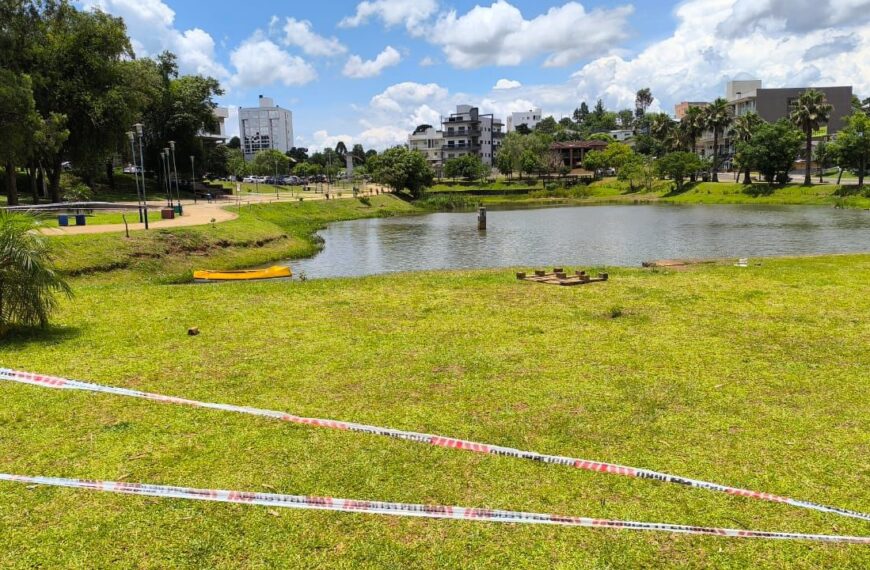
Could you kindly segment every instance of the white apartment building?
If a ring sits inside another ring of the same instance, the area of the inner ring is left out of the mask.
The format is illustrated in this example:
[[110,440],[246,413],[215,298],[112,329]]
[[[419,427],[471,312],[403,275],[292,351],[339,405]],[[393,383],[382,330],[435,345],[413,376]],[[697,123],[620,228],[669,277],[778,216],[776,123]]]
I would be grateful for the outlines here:
[[276,149],[286,153],[294,146],[294,142],[292,122],[292,112],[275,105],[273,99],[259,95],[259,107],[245,108],[239,108],[239,118],[241,146],[246,160],[250,160],[259,150]]
[[504,135],[502,121],[491,114],[480,114],[478,108],[470,105],[458,105],[455,112],[442,120],[442,134],[443,138],[442,153],[442,160],[446,161],[455,158],[469,154],[474,154],[480,157],[482,162],[491,167]]
[[442,132],[429,125],[422,125],[423,129],[419,128],[408,136],[408,149],[415,150],[421,152],[426,158],[428,163],[438,172],[443,163],[442,156],[443,136]]
[[530,130],[534,130],[536,126],[542,119],[542,111],[539,107],[528,111],[511,113],[507,119],[507,132],[511,132],[515,131],[517,126],[524,123]]

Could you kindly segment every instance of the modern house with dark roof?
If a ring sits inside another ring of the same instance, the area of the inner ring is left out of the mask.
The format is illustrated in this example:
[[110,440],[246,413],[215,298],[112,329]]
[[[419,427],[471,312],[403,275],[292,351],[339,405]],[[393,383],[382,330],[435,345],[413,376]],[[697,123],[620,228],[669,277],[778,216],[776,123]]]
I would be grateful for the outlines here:
[[583,161],[586,155],[589,151],[596,150],[600,151],[607,147],[608,143],[600,140],[585,140],[582,141],[555,142],[551,144],[550,150],[561,154],[563,164],[571,170],[579,169],[583,169]]

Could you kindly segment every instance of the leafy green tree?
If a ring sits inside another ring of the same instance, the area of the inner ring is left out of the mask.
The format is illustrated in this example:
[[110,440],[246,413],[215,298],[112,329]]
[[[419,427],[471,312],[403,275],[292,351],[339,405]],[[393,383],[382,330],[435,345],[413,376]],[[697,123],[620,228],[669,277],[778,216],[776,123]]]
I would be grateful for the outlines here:
[[484,177],[489,173],[489,169],[481,160],[479,156],[472,154],[466,154],[446,161],[444,165],[444,174],[449,178],[463,178],[467,180],[476,180]]
[[587,103],[583,101],[578,108],[574,110],[572,117],[577,124],[582,126],[586,121],[590,113]]
[[339,141],[336,145],[335,149],[335,153],[341,158],[343,158],[347,155],[348,151],[346,145],[343,141]]
[[789,117],[792,123],[805,134],[805,185],[811,185],[812,136],[814,131],[818,130],[822,123],[827,123],[833,110],[833,106],[827,103],[823,92],[813,89],[809,89],[800,94],[795,107]]
[[27,326],[47,326],[50,314],[56,307],[56,294],[71,295],[71,289],[53,268],[46,239],[38,233],[35,218],[25,214],[0,212],[0,334],[15,324]]
[[422,153],[401,147],[395,147],[369,159],[367,163],[374,180],[387,185],[398,191],[406,188],[414,199],[420,198],[426,187],[431,186],[434,178],[434,174],[426,158]]
[[293,147],[287,152],[287,156],[297,164],[304,162],[309,160],[308,152],[308,148],[298,147]]
[[364,148],[362,144],[357,143],[352,147],[351,154],[353,155],[355,163],[360,166],[364,165],[366,161],[366,154]]
[[80,11],[67,2],[47,2],[39,23],[33,28],[34,43],[29,72],[33,80],[36,107],[43,116],[56,113],[66,116],[69,135],[63,146],[47,163],[53,198],[57,197],[61,163],[69,159],[87,182],[104,166],[111,155],[127,146],[126,132],[138,117],[148,98],[147,90],[143,89],[142,66],[136,61],[122,20],[100,11]]
[[741,165],[745,168],[753,168],[758,170],[768,183],[785,183],[788,179],[788,173],[800,151],[802,142],[802,135],[788,120],[783,119],[772,124],[768,123],[760,123],[749,142],[737,142],[737,152],[741,158]]
[[[730,134],[738,142],[747,142],[751,141],[759,126],[764,122],[758,114],[753,112],[748,112],[736,118],[730,130]],[[741,164],[744,174],[743,184],[751,184],[751,169],[749,164],[744,164],[739,152],[736,155],[737,162]]]
[[501,144],[495,157],[495,164],[501,173],[507,175],[510,179],[515,171],[520,170],[520,161],[523,150],[524,142],[524,136],[520,134],[517,129],[517,132],[508,133],[503,139]]
[[226,159],[226,169],[229,174],[238,178],[245,176],[250,172],[249,164],[245,160],[244,155],[240,148],[227,148]]
[[636,117],[640,118],[644,116],[647,110],[654,100],[650,88],[646,87],[637,91],[635,100],[636,112]]
[[34,130],[39,127],[39,117],[36,110],[29,76],[0,68],[0,134],[0,162],[5,166],[7,199],[9,205],[18,205],[17,174],[17,167],[27,159],[32,150]]
[[266,149],[256,153],[253,158],[250,166],[253,173],[263,176],[270,176],[287,174],[289,165],[289,158],[283,153],[276,149]]
[[655,162],[649,157],[633,153],[622,165],[617,172],[617,179],[629,183],[629,188],[631,192],[641,189],[650,192],[653,190],[653,185],[655,173]]
[[528,126],[528,125],[524,123],[520,123],[522,124],[517,125],[514,130],[518,133],[522,135],[528,135],[532,133],[532,131]]
[[826,169],[831,164],[832,154],[827,143],[821,140],[816,146],[814,150],[814,159],[818,168],[819,182],[823,184],[823,176]]
[[840,167],[851,167],[857,169],[858,177],[858,187],[863,188],[865,176],[870,158],[870,116],[860,111],[852,113],[846,120],[846,125],[837,134],[836,140],[830,145],[832,154],[838,161]]
[[634,113],[629,109],[623,109],[617,112],[617,118],[619,125],[623,129],[628,129],[633,127],[634,121]]
[[228,141],[226,145],[228,148],[235,149],[240,149],[241,147],[241,141],[239,137],[238,136],[234,136]]
[[551,116],[543,118],[535,127],[535,132],[543,133],[548,134],[552,134],[556,132],[558,125],[557,121]]
[[705,165],[697,154],[691,152],[679,151],[670,153],[656,160],[656,168],[660,176],[665,177],[669,177],[674,181],[675,187],[675,191],[679,192],[684,189],[684,181],[690,174],[699,170]]
[[673,119],[665,113],[657,113],[649,116],[650,124],[650,135],[660,143],[665,144],[671,136],[676,125]]
[[294,169],[294,173],[298,176],[304,177],[308,177],[316,175],[322,173],[322,167],[317,164],[309,162],[303,162],[296,165]]
[[711,104],[704,108],[704,118],[705,126],[713,132],[713,137],[712,178],[713,182],[718,182],[718,171],[720,163],[720,151],[719,144],[720,138],[729,127],[733,119],[730,108],[727,101],[722,98],[716,98]]

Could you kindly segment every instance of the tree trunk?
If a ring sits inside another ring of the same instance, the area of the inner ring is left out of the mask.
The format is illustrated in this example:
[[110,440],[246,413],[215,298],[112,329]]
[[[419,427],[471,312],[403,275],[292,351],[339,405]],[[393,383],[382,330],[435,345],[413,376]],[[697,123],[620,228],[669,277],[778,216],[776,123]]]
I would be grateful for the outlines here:
[[712,164],[712,182],[719,182],[718,175],[718,138],[719,136],[718,129],[714,129],[713,159]]
[[808,186],[812,184],[811,177],[812,144],[812,130],[807,128],[806,137],[806,153],[805,176],[805,180],[804,184]]
[[111,189],[115,191],[115,184],[113,163],[113,159],[108,159],[105,166],[106,170],[106,175],[108,184]]
[[16,174],[16,170],[14,166],[10,161],[5,164],[7,197],[7,202],[9,206],[15,206],[19,204],[18,198]]
[[841,181],[843,170],[843,169],[840,165],[839,169],[837,181],[837,182],[838,187],[841,183]]
[[750,168],[746,167],[744,171],[744,175],[743,184],[748,185],[749,185],[753,182],[751,182],[751,177]]
[[862,155],[860,160],[858,172],[858,188],[859,190],[863,188],[866,165],[867,159],[866,155]]
[[60,180],[62,169],[62,161],[60,157],[54,159],[54,163],[48,168],[49,180],[49,191],[50,201],[53,203],[57,203],[61,201],[60,192]]
[[38,168],[35,163],[31,163],[28,167],[28,176],[31,192],[33,203],[35,205],[39,203],[38,182]]

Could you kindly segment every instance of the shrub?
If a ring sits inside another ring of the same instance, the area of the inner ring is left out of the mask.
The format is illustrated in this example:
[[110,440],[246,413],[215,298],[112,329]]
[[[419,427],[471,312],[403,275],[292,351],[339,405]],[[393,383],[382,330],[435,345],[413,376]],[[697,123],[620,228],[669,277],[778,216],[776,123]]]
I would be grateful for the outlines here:
[[56,272],[50,260],[47,240],[36,232],[37,226],[35,219],[25,214],[9,213],[0,213],[0,332],[14,324],[47,326],[49,316],[56,306],[56,293],[71,295],[71,290],[67,284]]

